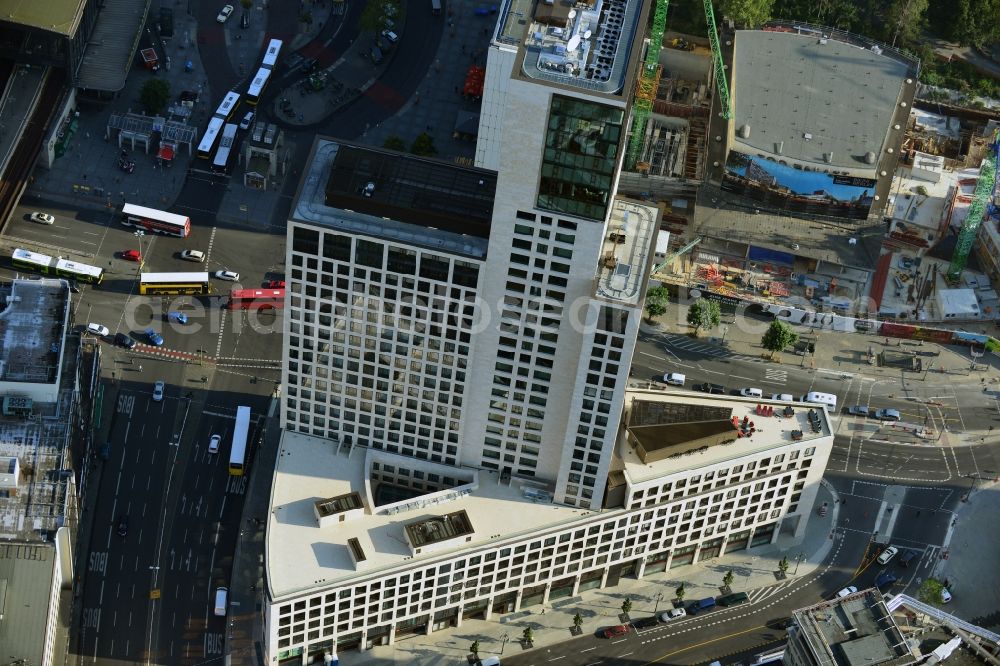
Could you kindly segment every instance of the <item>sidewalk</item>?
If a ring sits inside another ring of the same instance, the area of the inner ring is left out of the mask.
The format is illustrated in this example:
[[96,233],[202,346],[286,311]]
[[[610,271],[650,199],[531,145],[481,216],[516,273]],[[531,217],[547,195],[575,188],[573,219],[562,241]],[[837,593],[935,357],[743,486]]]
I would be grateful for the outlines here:
[[[558,600],[508,615],[496,615],[490,620],[463,620],[460,626],[425,635],[406,637],[389,646],[380,646],[364,652],[351,651],[338,654],[342,666],[402,664],[423,665],[465,664],[472,641],[480,641],[480,655],[526,652],[520,642],[524,628],[532,627],[534,651],[541,650],[572,639],[573,617],[578,613],[583,617],[582,635],[592,635],[602,628],[620,623],[621,604],[627,597],[632,603],[630,619],[635,621],[669,609],[674,606],[675,590],[683,583],[685,587],[685,602],[722,594],[722,578],[730,570],[736,578],[731,586],[732,592],[747,592],[753,605],[770,604],[769,599],[788,587],[805,581],[828,566],[823,563],[840,539],[831,539],[830,530],[836,523],[839,507],[829,486],[825,482],[818,492],[817,503],[828,502],[834,509],[822,519],[812,511],[802,542],[795,543],[789,535],[779,535],[776,543],[736,552],[703,562],[677,567],[667,572],[648,574],[642,579],[621,578],[617,586],[585,592],[576,597]],[[786,577],[782,580],[777,565],[782,557],[787,557],[790,566]]]

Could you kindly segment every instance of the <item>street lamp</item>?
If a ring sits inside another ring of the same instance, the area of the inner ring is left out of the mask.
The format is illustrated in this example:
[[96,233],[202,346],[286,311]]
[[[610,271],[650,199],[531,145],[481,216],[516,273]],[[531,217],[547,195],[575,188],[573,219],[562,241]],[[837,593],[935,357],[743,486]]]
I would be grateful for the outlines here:
[[501,643],[500,655],[502,655],[506,644],[509,640],[509,636],[506,632],[500,637]]
[[663,595],[663,593],[662,592],[658,592],[655,596],[656,603],[654,607],[654,614],[655,616],[658,611],[658,605],[662,599]]
[[800,552],[796,557],[796,563],[795,568],[793,572],[793,576],[797,576],[797,571],[799,564],[802,560],[804,558],[804,554]]
[[141,271],[144,265],[145,257],[145,253],[143,249],[142,241],[145,235],[145,231],[140,229],[135,231],[134,234],[137,238],[139,243],[139,254],[140,252],[139,270]]

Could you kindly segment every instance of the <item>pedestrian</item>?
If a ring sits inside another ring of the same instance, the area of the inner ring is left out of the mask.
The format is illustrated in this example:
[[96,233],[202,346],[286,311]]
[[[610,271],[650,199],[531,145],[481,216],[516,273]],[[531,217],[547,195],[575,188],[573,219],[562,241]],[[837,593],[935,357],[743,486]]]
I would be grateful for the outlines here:
[[139,369],[140,372],[142,372],[142,365],[140,364],[138,369]]

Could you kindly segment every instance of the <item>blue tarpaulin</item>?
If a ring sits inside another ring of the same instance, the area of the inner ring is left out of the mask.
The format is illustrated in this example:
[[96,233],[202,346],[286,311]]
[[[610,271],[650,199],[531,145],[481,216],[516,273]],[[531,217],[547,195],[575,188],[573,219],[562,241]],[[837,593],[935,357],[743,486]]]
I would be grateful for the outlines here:
[[754,246],[749,247],[749,254],[748,258],[752,261],[775,263],[790,266],[794,265],[794,255],[776,250]]

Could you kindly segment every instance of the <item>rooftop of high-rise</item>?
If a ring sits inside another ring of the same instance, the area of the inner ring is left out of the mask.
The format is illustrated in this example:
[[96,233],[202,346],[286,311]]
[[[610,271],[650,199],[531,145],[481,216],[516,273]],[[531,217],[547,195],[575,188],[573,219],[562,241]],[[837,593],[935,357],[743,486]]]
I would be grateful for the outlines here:
[[494,37],[500,44],[522,47],[520,73],[531,79],[597,93],[620,95],[630,89],[627,83],[637,40],[644,24],[643,0],[505,0],[500,9],[501,17]]

